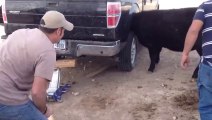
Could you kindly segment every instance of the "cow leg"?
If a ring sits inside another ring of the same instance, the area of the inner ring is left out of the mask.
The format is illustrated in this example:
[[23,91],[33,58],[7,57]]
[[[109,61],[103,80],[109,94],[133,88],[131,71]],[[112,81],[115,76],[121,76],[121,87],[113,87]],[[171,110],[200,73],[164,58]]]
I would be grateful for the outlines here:
[[157,55],[156,58],[156,64],[158,64],[160,60],[160,53],[162,49],[162,47],[159,47],[161,48],[157,48],[159,49],[155,51],[157,52],[156,55]]
[[148,71],[153,72],[154,71],[157,58],[157,54],[154,49],[155,48],[148,48],[149,52],[150,60],[151,61]]
[[198,65],[193,73],[192,78],[196,79],[198,76],[199,65]]
[[[194,72],[193,73],[192,78],[195,78],[195,80],[198,76],[199,64],[198,64]],[[202,48],[200,47],[196,49],[197,52],[201,57],[202,53]],[[199,61],[199,63],[200,63],[200,62]]]

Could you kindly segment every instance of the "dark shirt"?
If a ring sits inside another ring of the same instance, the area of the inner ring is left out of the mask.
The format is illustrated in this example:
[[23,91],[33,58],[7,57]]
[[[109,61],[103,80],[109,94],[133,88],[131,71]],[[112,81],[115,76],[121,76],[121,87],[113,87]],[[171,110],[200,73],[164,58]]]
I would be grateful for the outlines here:
[[205,64],[212,66],[212,0],[211,0],[204,2],[200,5],[195,14],[193,19],[196,20],[201,20],[204,24],[203,23],[202,34],[202,62]]

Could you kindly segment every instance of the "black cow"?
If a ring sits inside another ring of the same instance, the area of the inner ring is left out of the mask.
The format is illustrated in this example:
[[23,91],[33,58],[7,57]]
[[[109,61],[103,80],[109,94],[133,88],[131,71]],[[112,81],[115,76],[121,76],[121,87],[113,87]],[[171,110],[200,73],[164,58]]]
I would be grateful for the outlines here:
[[[174,51],[179,51],[177,52],[183,51],[184,46],[184,42],[187,32],[192,21],[194,15],[197,8],[184,8],[182,9],[161,10],[145,11],[141,12],[133,15],[132,25],[132,29],[137,36],[140,43],[146,47],[148,48],[151,61],[151,62],[150,66],[148,70],[152,72],[153,72],[155,68],[155,64],[159,62],[160,58],[159,56],[162,48],[163,47],[167,48]],[[201,40],[201,35],[200,35],[192,50],[196,50],[200,56],[202,55]],[[197,78],[198,69],[198,65],[192,76],[192,78]]]

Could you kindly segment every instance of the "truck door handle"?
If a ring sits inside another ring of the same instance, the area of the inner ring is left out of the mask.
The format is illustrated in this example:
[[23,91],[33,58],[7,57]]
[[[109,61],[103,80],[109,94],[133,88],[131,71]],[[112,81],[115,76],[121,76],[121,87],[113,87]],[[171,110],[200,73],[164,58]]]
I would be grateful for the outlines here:
[[49,6],[58,6],[60,4],[55,2],[51,2],[46,4]]

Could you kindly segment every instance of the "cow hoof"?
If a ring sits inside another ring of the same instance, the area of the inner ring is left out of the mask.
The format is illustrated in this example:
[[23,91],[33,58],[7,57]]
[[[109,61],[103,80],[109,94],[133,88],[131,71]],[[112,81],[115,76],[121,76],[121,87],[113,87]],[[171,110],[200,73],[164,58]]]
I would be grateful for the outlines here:
[[192,75],[192,79],[197,79],[198,77],[198,75]]
[[154,71],[155,70],[149,69],[148,70],[148,71],[153,73]]

